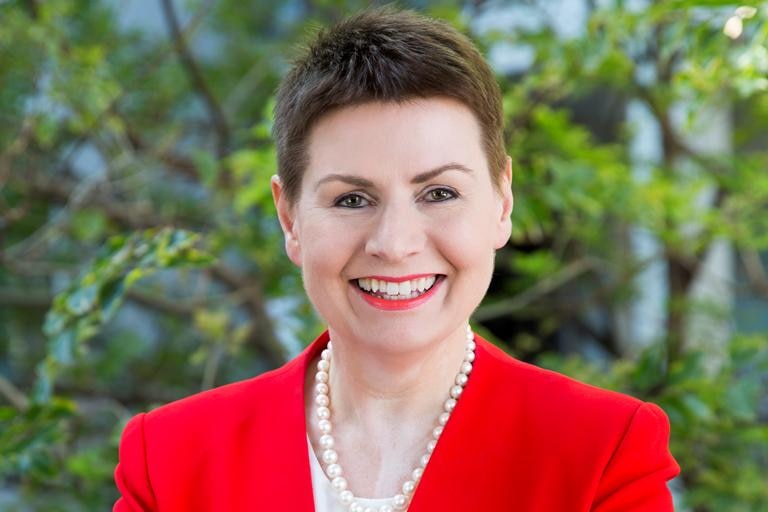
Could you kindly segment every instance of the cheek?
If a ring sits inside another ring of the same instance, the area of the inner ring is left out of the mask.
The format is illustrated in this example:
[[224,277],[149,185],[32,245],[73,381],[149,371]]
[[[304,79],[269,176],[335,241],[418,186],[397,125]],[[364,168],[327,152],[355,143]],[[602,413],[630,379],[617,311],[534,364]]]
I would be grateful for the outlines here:
[[478,238],[473,230],[452,230],[448,233],[447,229],[441,233],[436,245],[440,257],[448,263],[461,283],[473,283],[481,287],[486,287],[493,272],[494,264],[494,253],[493,249],[486,240]]
[[458,215],[454,215],[435,226],[432,231],[433,239],[437,240],[443,253],[455,262],[455,266],[470,267],[478,267],[487,259],[493,260],[493,254],[495,249],[496,233],[492,214],[486,209],[474,210],[467,208]]
[[352,258],[359,245],[359,234],[342,223],[334,222],[324,222],[321,218],[305,222],[303,228],[304,236],[301,242],[301,251],[302,269],[307,282],[337,278]]

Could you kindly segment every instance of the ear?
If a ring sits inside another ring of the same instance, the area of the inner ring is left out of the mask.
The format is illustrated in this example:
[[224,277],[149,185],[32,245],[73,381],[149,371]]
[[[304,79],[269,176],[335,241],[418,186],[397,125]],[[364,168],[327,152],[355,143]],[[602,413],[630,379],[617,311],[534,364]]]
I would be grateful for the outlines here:
[[277,175],[273,175],[271,179],[271,187],[273,199],[276,209],[281,227],[284,234],[286,252],[290,260],[299,267],[301,267],[301,250],[298,235],[298,223],[296,222],[294,205],[289,202],[284,193],[283,185],[280,179]]
[[495,249],[499,249],[507,243],[511,235],[512,224],[511,217],[514,201],[512,190],[512,164],[511,157],[507,156],[505,170],[500,179],[498,195],[498,211],[499,213],[495,245]]

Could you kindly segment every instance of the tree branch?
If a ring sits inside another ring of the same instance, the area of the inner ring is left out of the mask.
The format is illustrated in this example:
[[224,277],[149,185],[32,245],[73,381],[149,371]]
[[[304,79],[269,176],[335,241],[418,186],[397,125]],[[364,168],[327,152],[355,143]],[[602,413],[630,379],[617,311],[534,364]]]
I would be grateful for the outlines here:
[[29,405],[29,401],[26,395],[14,385],[11,381],[0,375],[0,392],[9,402],[12,406],[18,410],[23,411],[27,409]]
[[481,322],[504,316],[522,309],[593,268],[592,261],[581,259],[568,264],[558,272],[539,281],[528,289],[513,297],[506,299],[478,308],[472,316],[474,321]]
[[224,112],[207,84],[199,67],[188,48],[175,11],[172,0],[161,0],[162,7],[167,27],[181,62],[193,86],[201,97],[208,111],[217,136],[217,155],[221,159],[229,153],[230,139],[229,127]]
[[39,4],[38,0],[26,0],[26,4],[32,18],[34,19],[38,19],[39,17]]
[[272,322],[266,311],[266,303],[262,293],[263,287],[255,277],[249,278],[239,274],[232,269],[220,263],[216,263],[208,269],[212,276],[225,284],[232,289],[244,294],[243,299],[254,320],[251,330],[247,337],[247,342],[251,343],[264,349],[264,353],[273,367],[278,367],[288,360],[288,355],[286,349],[275,337]]
[[132,229],[144,229],[157,226],[172,225],[183,227],[190,227],[179,218],[161,216],[145,203],[137,204],[132,204],[117,200],[109,195],[102,193],[106,189],[99,184],[93,183],[78,194],[80,185],[72,180],[62,179],[53,180],[45,176],[35,175],[28,178],[27,182],[28,186],[26,193],[42,199],[66,203],[69,211],[84,207],[94,207],[102,211],[107,218],[122,226]]
[[[248,279],[222,264],[216,264],[209,271],[214,278],[225,285],[229,290],[242,297],[242,301],[254,320],[252,329],[247,340],[261,349],[262,354],[271,366],[278,367],[288,359],[287,351],[275,337],[271,320],[267,313],[261,285],[255,278]],[[103,211],[108,218],[124,228],[135,229],[165,225],[179,225],[178,220],[159,216],[155,211],[138,211],[117,203],[111,198],[90,195],[78,199],[77,205],[90,204],[96,206]],[[61,179],[53,180],[38,176],[29,179],[29,188],[40,196],[52,198],[58,201],[71,202],[73,184]],[[154,299],[144,295],[131,292],[129,296],[133,299],[165,312],[175,314],[185,314],[190,313],[181,306],[175,306],[159,299]],[[0,253],[0,261],[12,262],[18,259],[7,253]],[[41,242],[34,241],[36,246]]]
[[158,151],[145,141],[138,132],[131,128],[127,119],[121,116],[125,127],[126,136],[132,150],[136,152],[142,152],[148,154],[150,157],[155,158],[165,165],[167,169],[181,176],[200,182],[200,174],[194,161],[185,156],[167,151]]
[[44,290],[16,289],[8,287],[2,287],[0,290],[0,306],[6,307],[10,306],[34,308],[46,308],[50,305],[52,298],[51,294]]

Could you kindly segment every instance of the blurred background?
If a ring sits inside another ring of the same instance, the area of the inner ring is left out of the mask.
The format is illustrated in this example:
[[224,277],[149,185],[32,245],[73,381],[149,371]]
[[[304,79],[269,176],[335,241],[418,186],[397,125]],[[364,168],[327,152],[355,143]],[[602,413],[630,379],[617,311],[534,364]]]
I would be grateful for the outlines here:
[[[348,0],[0,0],[0,511],[93,511],[110,509],[117,495],[112,481],[120,432],[131,415],[204,389],[256,375],[293,357],[323,329],[303,294],[299,275],[286,258],[268,187],[276,164],[270,133],[274,89],[300,47],[317,29],[375,2]],[[498,253],[496,274],[488,296],[472,320],[476,330],[516,357],[660,404],[672,420],[671,450],[684,470],[671,484],[678,511],[768,511],[768,3],[743,5],[717,0],[603,0],[447,1],[398,3],[449,21],[476,41],[497,72],[504,96],[507,147],[514,161],[514,232],[509,245]]]

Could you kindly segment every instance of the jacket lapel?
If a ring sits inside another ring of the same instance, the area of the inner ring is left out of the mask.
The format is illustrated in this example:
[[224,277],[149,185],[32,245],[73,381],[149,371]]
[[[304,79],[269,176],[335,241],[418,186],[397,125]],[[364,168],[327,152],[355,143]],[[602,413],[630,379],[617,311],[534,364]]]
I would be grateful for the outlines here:
[[502,463],[507,463],[500,447],[500,427],[510,428],[499,421],[503,411],[492,410],[493,394],[500,391],[494,387],[494,376],[498,369],[489,351],[489,342],[477,336],[476,357],[469,380],[441,436],[412,499],[409,512],[484,510],[503,510],[504,496],[514,484],[508,481]]
[[327,344],[328,336],[327,332],[321,335],[296,358],[286,365],[275,378],[273,390],[272,409],[273,417],[266,420],[275,426],[274,434],[274,442],[262,444],[269,453],[263,460],[275,465],[271,468],[264,468],[265,472],[271,473],[276,478],[270,478],[274,499],[270,504],[269,510],[314,511],[314,500],[309,462],[304,401],[304,385],[307,366],[313,359]]

